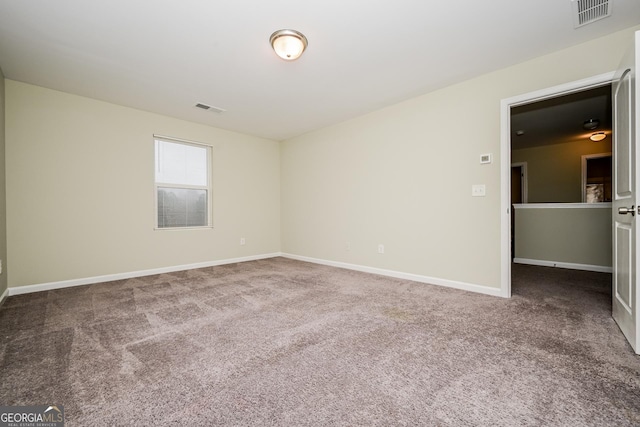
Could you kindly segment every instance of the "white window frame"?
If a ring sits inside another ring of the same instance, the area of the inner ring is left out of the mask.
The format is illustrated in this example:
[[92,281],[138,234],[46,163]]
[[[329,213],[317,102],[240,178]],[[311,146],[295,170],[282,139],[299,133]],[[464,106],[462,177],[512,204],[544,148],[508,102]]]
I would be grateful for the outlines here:
[[[213,228],[212,200],[212,153],[213,149],[212,145],[208,144],[171,137],[153,134],[153,160],[154,164],[153,168],[154,194],[154,230],[182,230],[205,229],[209,229]],[[187,185],[180,185],[169,183],[163,183],[156,180],[157,165],[156,160],[156,141],[161,141],[192,146],[206,149],[207,175],[207,186]],[[203,226],[167,227],[159,227],[158,220],[158,188],[166,188],[189,189],[207,190],[207,224]]]

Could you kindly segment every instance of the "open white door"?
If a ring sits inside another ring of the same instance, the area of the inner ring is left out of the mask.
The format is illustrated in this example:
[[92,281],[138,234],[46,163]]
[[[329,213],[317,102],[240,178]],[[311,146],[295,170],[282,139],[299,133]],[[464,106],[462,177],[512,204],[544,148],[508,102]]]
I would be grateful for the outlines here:
[[636,74],[638,67],[640,40],[640,32],[635,32],[631,48],[627,52],[615,74],[612,87],[613,115],[614,186],[613,209],[613,273],[612,306],[613,317],[636,353],[640,353],[638,304],[640,300],[637,296],[639,255],[638,246],[640,241],[637,215],[640,211],[638,204],[640,200],[636,193],[640,190],[639,151],[635,145],[639,141],[638,116],[640,112],[638,90],[636,82]]

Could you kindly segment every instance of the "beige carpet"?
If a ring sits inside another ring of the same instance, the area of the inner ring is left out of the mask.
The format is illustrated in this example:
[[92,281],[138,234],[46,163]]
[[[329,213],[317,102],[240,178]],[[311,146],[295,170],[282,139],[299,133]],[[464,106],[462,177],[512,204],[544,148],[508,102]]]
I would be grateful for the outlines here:
[[279,258],[215,267],[12,297],[0,308],[0,405],[64,404],[68,426],[109,425],[270,426],[385,425],[493,425],[640,426],[640,360],[627,344],[610,316],[610,275],[514,265],[514,297],[509,300]]

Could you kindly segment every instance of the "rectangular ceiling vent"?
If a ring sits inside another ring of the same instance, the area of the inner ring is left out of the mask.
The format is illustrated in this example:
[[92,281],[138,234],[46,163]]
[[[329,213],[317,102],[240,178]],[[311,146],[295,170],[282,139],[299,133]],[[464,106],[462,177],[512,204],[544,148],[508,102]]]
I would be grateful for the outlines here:
[[574,28],[578,28],[585,25],[589,24],[607,17],[611,15],[612,3],[608,0],[572,0]]
[[221,108],[215,107],[206,104],[200,103],[198,103],[194,106],[197,108],[214,112],[219,114],[224,112],[227,111]]

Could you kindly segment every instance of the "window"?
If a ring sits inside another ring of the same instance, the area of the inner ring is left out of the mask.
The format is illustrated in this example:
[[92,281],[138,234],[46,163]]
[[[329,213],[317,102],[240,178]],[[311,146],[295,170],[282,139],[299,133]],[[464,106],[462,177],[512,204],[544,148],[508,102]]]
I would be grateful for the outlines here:
[[160,137],[155,137],[155,187],[157,212],[156,225],[158,229],[178,228],[211,227],[211,147],[206,145]]

